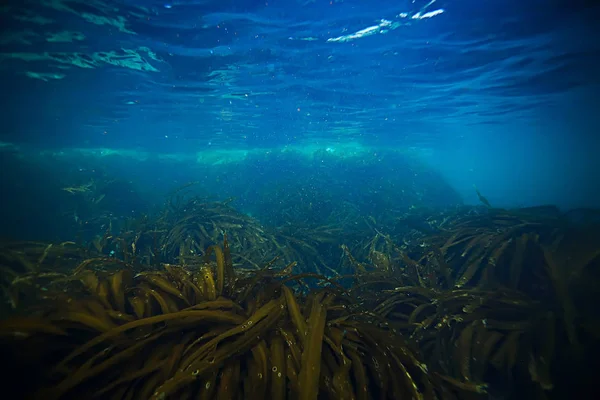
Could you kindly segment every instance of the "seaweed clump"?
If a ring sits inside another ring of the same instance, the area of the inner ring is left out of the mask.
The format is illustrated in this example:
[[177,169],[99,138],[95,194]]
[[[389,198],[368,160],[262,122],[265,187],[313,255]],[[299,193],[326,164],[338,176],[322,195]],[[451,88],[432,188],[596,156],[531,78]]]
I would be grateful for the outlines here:
[[209,246],[222,240],[223,234],[227,232],[235,266],[249,265],[256,269],[276,257],[283,263],[287,264],[294,261],[298,263],[297,269],[307,272],[317,271],[331,273],[327,261],[321,257],[322,244],[335,245],[335,235],[340,233],[340,229],[332,226],[313,227],[309,226],[293,227],[289,225],[276,228],[264,228],[256,219],[242,213],[231,206],[232,199],[221,201],[209,201],[199,196],[191,195],[184,191],[190,184],[172,193],[158,215],[152,217],[145,215],[140,218],[128,219],[122,224],[106,224],[103,234],[95,236],[88,245],[90,251],[99,254],[116,256],[142,270],[151,269],[159,269],[162,263],[186,265],[199,256],[203,256],[205,251]]
[[440,372],[446,381],[464,389],[467,382],[472,389],[485,390],[502,388],[502,394],[517,398],[562,398],[569,393],[574,382],[584,391],[592,392],[593,380],[588,371],[597,367],[597,350],[599,314],[589,301],[599,295],[597,286],[600,263],[600,239],[597,225],[573,225],[566,216],[551,206],[515,210],[488,209],[450,214],[440,219],[434,234],[422,237],[414,244],[406,241],[399,247],[390,236],[379,233],[358,251],[367,259],[361,262],[344,246],[346,263],[354,268],[358,284],[351,289],[353,293],[376,293],[368,307],[415,344],[431,371]]
[[[59,399],[100,397],[153,399],[198,397],[205,398],[297,398],[301,399],[338,398],[453,398],[452,391],[445,387],[443,381],[428,374],[426,365],[418,360],[418,353],[375,315],[364,309],[338,284],[316,274],[292,275],[293,263],[281,271],[268,265],[259,271],[234,270],[226,237],[222,248],[212,245],[201,262],[183,267],[164,264],[164,270],[132,274],[128,268],[113,271],[95,270],[94,263],[84,261],[66,278],[61,280],[62,290],[46,290],[43,305],[27,316],[15,316],[0,323],[0,334],[5,344],[10,344],[16,364],[38,365],[29,398]],[[306,291],[304,279],[315,279],[322,284],[320,290]]]

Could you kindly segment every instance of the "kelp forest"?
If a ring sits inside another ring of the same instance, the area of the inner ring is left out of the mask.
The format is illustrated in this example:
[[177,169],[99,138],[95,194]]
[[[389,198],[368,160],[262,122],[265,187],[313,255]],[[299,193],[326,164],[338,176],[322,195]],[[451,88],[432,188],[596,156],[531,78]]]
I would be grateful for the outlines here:
[[[295,223],[265,224],[236,208],[236,199],[209,200],[192,192],[192,184],[170,193],[162,206],[139,216],[116,220],[107,214],[88,212],[71,242],[3,241],[0,250],[1,285],[4,296],[0,332],[6,393],[20,393],[27,399],[349,399],[565,399],[583,393],[596,397],[600,355],[600,214],[593,210],[561,211],[551,206],[514,209],[495,208],[478,190],[480,206],[412,207],[369,215],[364,208],[343,201],[328,210],[326,219],[297,218]],[[93,186],[65,187],[66,195],[85,196],[95,190]],[[91,207],[104,202],[98,191],[89,195]]]

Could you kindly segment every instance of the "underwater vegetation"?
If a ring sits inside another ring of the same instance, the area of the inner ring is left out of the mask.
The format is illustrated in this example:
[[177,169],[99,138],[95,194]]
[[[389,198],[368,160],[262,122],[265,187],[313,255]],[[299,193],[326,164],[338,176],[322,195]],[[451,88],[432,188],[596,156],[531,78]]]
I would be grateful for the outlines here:
[[[194,158],[166,161],[149,154],[123,154],[99,149],[82,153],[22,153],[3,150],[0,165],[13,173],[0,176],[0,192],[7,193],[0,208],[0,236],[18,239],[87,242],[112,225],[112,230],[120,231],[125,220],[162,212],[166,193],[171,193],[172,188],[194,180],[194,185],[179,190],[176,196],[195,194],[205,203],[236,198],[231,204],[237,213],[251,215],[269,230],[282,230],[283,235],[293,230],[308,230],[330,225],[349,234],[355,223],[365,225],[364,216],[371,216],[378,222],[391,221],[390,214],[400,213],[411,207],[448,207],[462,202],[457,192],[435,172],[414,156],[392,151],[382,151],[362,153],[344,158],[326,152],[305,154],[290,150],[251,154],[243,158],[221,163],[221,152],[208,160]],[[339,244],[329,246],[339,256]],[[45,208],[38,205],[39,198],[45,198]],[[364,239],[363,232],[357,232],[356,241]],[[320,254],[330,251],[316,246]]]
[[6,242],[0,248],[1,286],[7,300],[2,309],[0,336],[8,385],[27,375],[29,385],[12,388],[27,398],[62,399],[101,398],[128,399],[211,398],[222,399],[483,399],[488,398],[559,399],[576,393],[595,393],[595,372],[599,366],[600,313],[595,305],[599,296],[600,236],[597,223],[581,223],[553,207],[506,210],[490,207],[458,207],[435,211],[418,207],[384,221],[363,217],[348,237],[343,217],[338,226],[326,220],[322,226],[263,228],[256,220],[233,209],[229,202],[211,202],[175,192],[160,212],[124,223],[117,229],[109,224],[91,241],[78,243]]

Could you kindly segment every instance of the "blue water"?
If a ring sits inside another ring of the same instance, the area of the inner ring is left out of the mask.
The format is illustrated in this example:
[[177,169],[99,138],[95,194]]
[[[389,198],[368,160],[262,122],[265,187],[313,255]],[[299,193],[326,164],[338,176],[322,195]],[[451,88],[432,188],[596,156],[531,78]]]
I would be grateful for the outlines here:
[[[599,153],[600,41],[597,26],[600,8],[594,1],[419,1],[300,0],[224,1],[119,1],[11,1],[1,6],[0,73],[2,152],[52,165],[52,160],[68,161],[76,171],[110,163],[122,172],[137,171],[129,179],[147,182],[157,173],[139,171],[139,157],[180,160],[177,168],[157,162],[153,165],[166,179],[176,173],[175,186],[196,175],[181,169],[197,163],[220,164],[255,154],[280,153],[290,149],[303,153],[356,154],[377,158],[377,151],[395,149],[413,154],[440,173],[467,203],[477,203],[474,184],[497,206],[522,206],[551,203],[566,208],[600,205]],[[107,161],[106,154],[119,154],[119,162]]]

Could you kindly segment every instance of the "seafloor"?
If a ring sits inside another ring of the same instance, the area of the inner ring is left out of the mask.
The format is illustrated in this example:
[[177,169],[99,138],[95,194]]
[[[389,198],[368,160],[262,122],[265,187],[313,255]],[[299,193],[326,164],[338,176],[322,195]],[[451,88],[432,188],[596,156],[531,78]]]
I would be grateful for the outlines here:
[[[212,201],[189,192],[191,185],[172,192],[163,206],[136,218],[117,218],[99,205],[111,204],[107,188],[116,181],[108,180],[101,194],[99,182],[62,188],[70,196],[81,196],[79,213],[68,215],[78,227],[71,241],[4,241],[0,248],[1,285],[4,295],[0,331],[5,393],[19,393],[31,399],[268,399],[535,399],[594,398],[597,385],[600,325],[597,303],[600,296],[600,212],[586,209],[564,211],[548,206],[513,209],[494,208],[480,192],[481,206],[410,206],[387,212],[379,206],[371,215],[364,206],[328,199],[328,219],[307,219],[320,203],[299,202],[284,211],[271,207],[272,212],[295,223],[265,224],[236,208],[236,201]],[[425,203],[422,190],[416,190],[407,204],[418,198]]]

